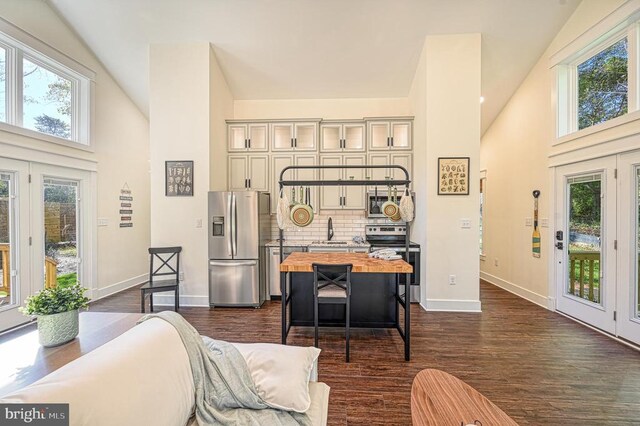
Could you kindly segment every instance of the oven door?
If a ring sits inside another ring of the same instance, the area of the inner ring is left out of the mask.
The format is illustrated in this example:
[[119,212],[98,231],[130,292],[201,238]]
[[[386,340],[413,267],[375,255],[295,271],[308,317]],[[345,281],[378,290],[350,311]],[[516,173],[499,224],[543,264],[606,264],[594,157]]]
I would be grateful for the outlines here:
[[[411,275],[411,285],[420,285],[420,251],[414,251],[410,250],[407,262],[413,267],[413,272]],[[406,274],[401,274],[400,281],[401,285],[406,283]],[[396,251],[404,256],[405,249],[401,249]]]

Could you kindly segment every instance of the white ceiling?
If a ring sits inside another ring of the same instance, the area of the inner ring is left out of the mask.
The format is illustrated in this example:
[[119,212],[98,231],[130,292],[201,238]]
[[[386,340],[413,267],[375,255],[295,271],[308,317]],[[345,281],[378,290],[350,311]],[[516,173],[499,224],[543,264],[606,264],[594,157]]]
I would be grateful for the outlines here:
[[411,86],[425,35],[482,32],[482,93],[486,100],[482,107],[482,132],[489,126],[581,0],[206,0],[47,0],[94,52],[143,112],[148,113],[148,48],[154,43],[211,42],[235,99],[284,99],[406,97]]

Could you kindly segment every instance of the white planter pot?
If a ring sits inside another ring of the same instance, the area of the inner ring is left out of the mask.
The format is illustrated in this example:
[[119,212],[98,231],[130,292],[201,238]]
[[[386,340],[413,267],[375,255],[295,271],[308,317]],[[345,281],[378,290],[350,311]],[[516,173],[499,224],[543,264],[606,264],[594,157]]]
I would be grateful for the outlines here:
[[65,312],[50,315],[38,316],[37,321],[39,336],[39,341],[42,346],[47,347],[57,346],[68,342],[74,339],[79,333],[79,310],[73,310]]

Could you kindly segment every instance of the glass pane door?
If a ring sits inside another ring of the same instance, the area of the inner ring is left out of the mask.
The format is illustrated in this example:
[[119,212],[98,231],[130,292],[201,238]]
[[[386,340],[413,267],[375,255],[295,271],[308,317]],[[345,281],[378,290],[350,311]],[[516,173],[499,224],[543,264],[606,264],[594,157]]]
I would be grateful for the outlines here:
[[78,181],[45,178],[43,184],[44,221],[43,225],[44,235],[44,249],[45,257],[44,266],[45,287],[50,288],[59,285],[64,287],[78,283],[78,201]]
[[558,219],[556,231],[551,237],[555,242],[556,304],[557,310],[614,335],[616,328],[615,316],[616,306],[616,240],[617,192],[615,174],[617,160],[615,156],[611,156],[568,165],[556,168],[556,210],[555,215]]
[[17,310],[23,301],[30,293],[29,248],[28,244],[29,230],[29,199],[28,195],[29,187],[28,181],[29,165],[25,162],[0,158],[0,331],[16,326],[30,320]]
[[602,221],[602,177],[599,173],[594,175],[578,177],[568,179],[569,209],[569,236],[568,249],[569,263],[566,293],[594,303],[602,305],[601,288],[601,243]]
[[15,232],[15,220],[13,211],[15,207],[12,202],[12,198],[15,193],[13,174],[7,173],[0,173],[0,308],[15,304],[16,298],[16,292],[12,281],[11,270],[12,246],[15,246],[14,236]]

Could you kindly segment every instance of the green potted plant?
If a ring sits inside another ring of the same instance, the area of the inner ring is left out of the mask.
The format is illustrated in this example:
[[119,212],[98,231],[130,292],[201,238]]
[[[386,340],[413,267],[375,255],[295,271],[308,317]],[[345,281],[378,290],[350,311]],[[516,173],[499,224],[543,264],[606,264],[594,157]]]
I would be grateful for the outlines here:
[[57,346],[68,342],[76,337],[79,332],[79,310],[87,307],[90,299],[83,294],[88,290],[78,283],[66,287],[58,286],[54,288],[46,288],[25,300],[25,306],[19,308],[23,314],[37,317],[40,344],[45,347]]

